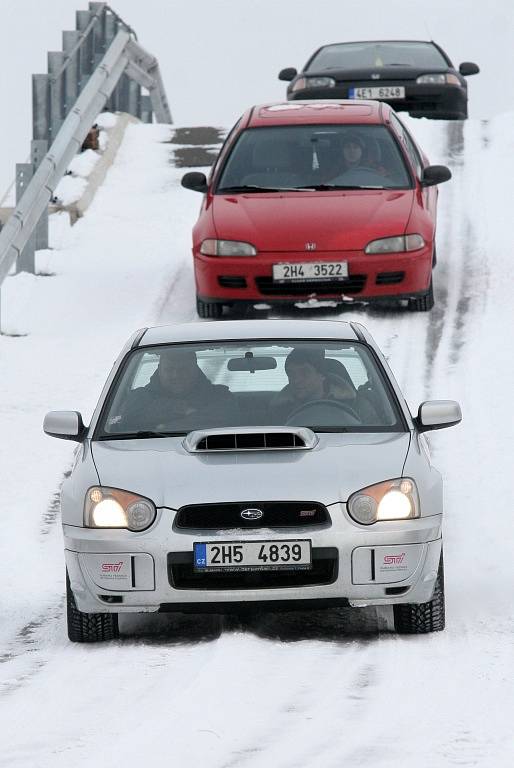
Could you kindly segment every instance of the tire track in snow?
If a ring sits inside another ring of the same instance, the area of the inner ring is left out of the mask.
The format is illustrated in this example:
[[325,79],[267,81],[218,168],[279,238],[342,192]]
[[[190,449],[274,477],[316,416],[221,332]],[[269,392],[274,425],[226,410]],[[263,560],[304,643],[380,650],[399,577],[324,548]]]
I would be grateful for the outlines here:
[[[461,179],[460,190],[460,196],[465,202],[463,206],[462,229],[462,248],[464,265],[461,292],[459,296],[450,344],[449,362],[454,365],[458,363],[464,342],[463,337],[471,313],[477,314],[482,310],[489,285],[489,272],[488,259],[484,247],[480,242],[476,226],[470,215],[467,200],[466,191],[474,188],[473,181],[468,179],[463,159],[459,162]],[[488,120],[482,120],[479,125],[478,135],[469,137],[468,143],[480,146],[483,152],[490,148],[490,140],[488,136]],[[465,133],[473,133],[477,132],[477,126],[467,124]],[[463,138],[463,152],[464,148],[464,133]]]
[[10,695],[26,685],[41,671],[49,661],[51,648],[47,645],[61,628],[63,623],[64,598],[58,604],[50,607],[44,612],[24,624],[18,631],[12,641],[0,655],[0,696]]

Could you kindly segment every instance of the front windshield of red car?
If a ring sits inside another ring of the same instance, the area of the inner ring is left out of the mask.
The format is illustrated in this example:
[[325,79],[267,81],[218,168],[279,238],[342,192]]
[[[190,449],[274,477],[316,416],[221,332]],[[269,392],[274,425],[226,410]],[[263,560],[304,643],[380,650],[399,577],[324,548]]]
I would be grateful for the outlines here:
[[217,183],[216,193],[327,189],[406,189],[412,186],[411,178],[400,150],[388,128],[383,125],[319,125],[292,125],[249,128],[241,133],[227,160]]
[[383,372],[365,344],[344,342],[266,340],[260,341],[162,345],[134,350],[127,358],[109,393],[95,435],[96,439],[120,439],[175,435],[201,429],[261,426],[300,426],[328,432],[397,432],[405,429],[397,403]]
[[437,47],[430,43],[409,41],[399,42],[360,42],[329,45],[320,50],[309,63],[305,71],[318,73],[322,71],[344,69],[372,69],[378,72],[384,67],[409,67],[425,69],[447,69],[449,65]]

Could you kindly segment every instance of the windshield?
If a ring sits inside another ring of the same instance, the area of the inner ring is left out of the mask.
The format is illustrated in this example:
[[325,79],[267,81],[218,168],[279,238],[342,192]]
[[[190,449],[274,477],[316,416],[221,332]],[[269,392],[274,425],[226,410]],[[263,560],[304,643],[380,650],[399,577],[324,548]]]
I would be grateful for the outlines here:
[[100,439],[140,438],[184,434],[197,429],[263,426],[304,426],[320,431],[403,431],[404,427],[394,397],[386,384],[383,373],[366,347],[358,343],[289,341],[272,341],[163,345],[135,350],[128,356],[108,395],[95,436]]
[[410,188],[411,182],[402,155],[389,130],[383,125],[328,125],[302,125],[250,128],[241,133],[223,169],[217,185],[216,193],[254,193],[290,190],[361,189],[385,189]]
[[448,68],[448,63],[438,49],[430,43],[422,42],[407,42],[366,42],[337,44],[326,46],[319,51],[308,64],[306,68],[306,72],[318,72],[333,69],[379,69],[383,67],[411,67],[425,69],[436,68]]

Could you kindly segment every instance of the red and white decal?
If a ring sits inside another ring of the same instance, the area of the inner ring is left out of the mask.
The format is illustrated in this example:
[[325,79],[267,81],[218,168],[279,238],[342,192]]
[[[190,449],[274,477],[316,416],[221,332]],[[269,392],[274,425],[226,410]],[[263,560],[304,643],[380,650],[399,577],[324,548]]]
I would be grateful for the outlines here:
[[102,572],[114,572],[116,573],[120,571],[123,566],[123,561],[119,561],[121,562],[113,563],[102,563],[101,568]]
[[390,555],[385,555],[383,558],[383,565],[401,565],[405,557],[405,551],[400,554]]

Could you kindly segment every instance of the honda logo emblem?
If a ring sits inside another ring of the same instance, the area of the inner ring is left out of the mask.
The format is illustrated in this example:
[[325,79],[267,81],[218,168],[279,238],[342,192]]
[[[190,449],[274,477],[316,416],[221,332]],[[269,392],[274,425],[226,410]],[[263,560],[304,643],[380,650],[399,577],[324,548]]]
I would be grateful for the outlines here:
[[313,242],[308,242],[306,243],[305,244],[305,250],[309,251],[313,251],[316,250],[317,246],[317,244]]
[[248,508],[241,511],[240,515],[242,519],[250,521],[261,519],[263,516],[263,511],[259,509],[255,508]]

